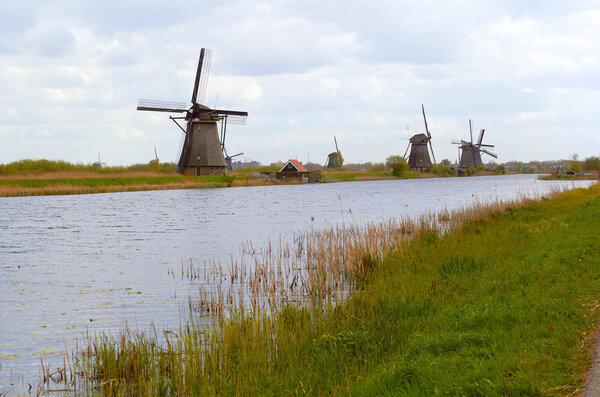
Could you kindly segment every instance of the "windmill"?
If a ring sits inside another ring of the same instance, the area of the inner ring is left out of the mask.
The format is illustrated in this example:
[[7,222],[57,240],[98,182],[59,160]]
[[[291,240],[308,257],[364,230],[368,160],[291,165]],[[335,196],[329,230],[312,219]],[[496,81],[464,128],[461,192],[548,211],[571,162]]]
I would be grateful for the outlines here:
[[[431,135],[429,131],[423,104],[422,105],[422,112],[425,126],[426,134],[423,133],[414,135],[409,139],[409,143],[405,152],[404,157],[409,153],[408,162],[410,169],[416,171],[423,171],[423,169],[431,167],[435,163],[435,158],[431,142]],[[429,154],[429,150],[431,150],[431,155],[433,159],[433,164],[432,163]]]
[[340,151],[339,150],[336,138],[334,135],[334,140],[336,148],[336,151],[329,154],[327,159],[326,168],[336,168],[340,167],[343,163],[343,158]]
[[[191,100],[191,107],[185,103],[159,101],[144,99],[139,100],[137,110],[173,113],[185,113],[185,116],[175,117],[169,116],[185,134],[178,162],[178,172],[187,175],[225,175],[228,167],[224,143],[228,123],[239,124],[245,124],[248,113],[243,111],[212,109],[199,103],[204,100],[210,66],[211,51],[201,48],[200,55]],[[186,120],[185,130],[176,120]]]
[[461,169],[467,169],[471,167],[479,167],[483,165],[481,158],[481,152],[482,152],[495,158],[499,157],[496,154],[485,149],[482,147],[489,147],[493,149],[494,145],[482,144],[485,129],[481,129],[478,138],[477,143],[473,143],[472,122],[469,118],[470,141],[469,142],[462,140],[458,141],[456,140],[451,143],[459,145],[460,152],[459,167]]
[[93,163],[92,165],[96,167],[100,167],[100,168],[104,165],[106,165],[106,163],[102,162],[101,163],[100,152],[98,152],[98,161]]

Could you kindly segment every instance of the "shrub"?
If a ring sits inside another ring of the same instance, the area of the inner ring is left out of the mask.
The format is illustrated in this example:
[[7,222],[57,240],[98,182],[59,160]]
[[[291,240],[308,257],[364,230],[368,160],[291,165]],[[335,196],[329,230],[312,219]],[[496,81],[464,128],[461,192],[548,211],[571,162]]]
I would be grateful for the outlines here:
[[397,176],[402,176],[404,172],[408,170],[409,166],[407,161],[404,157],[397,155],[391,155],[386,160],[386,167],[392,171],[392,175]]

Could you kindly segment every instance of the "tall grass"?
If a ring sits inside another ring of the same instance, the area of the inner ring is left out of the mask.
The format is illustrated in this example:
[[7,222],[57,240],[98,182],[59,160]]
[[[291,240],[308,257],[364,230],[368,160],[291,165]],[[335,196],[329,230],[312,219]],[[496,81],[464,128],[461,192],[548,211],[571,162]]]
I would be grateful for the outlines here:
[[75,164],[60,160],[59,161],[42,159],[38,160],[26,159],[4,164],[0,164],[0,176],[21,175],[40,175],[46,173],[61,173],[84,172],[103,174],[134,172],[176,173],[176,164],[172,163],[158,163],[152,162],[145,164],[136,164],[128,166],[120,166],[102,167],[91,164],[87,164],[79,163]]
[[[200,269],[191,264],[180,270],[185,277],[213,277],[252,287],[227,299],[225,288],[203,294],[199,301],[190,301],[190,317],[179,329],[147,332],[123,331],[119,339],[102,335],[92,339],[80,356],[78,369],[84,373],[88,392],[102,394],[177,395],[312,395],[348,393],[362,395],[531,395],[572,393],[580,387],[591,356],[585,337],[598,317],[595,309],[600,301],[600,254],[597,249],[597,221],[600,217],[600,186],[596,185],[587,190],[579,189],[537,202],[526,200],[482,206],[453,213],[430,214],[418,220],[313,232],[289,244],[257,250],[247,243],[244,249],[258,258],[255,267],[214,265]],[[298,301],[288,297],[300,283]],[[285,255],[297,257],[288,263]]]

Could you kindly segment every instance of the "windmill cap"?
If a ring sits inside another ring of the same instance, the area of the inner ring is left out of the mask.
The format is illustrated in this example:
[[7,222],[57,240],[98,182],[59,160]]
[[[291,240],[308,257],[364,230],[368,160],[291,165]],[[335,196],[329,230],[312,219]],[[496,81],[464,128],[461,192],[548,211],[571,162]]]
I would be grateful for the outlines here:
[[421,134],[417,134],[413,136],[409,139],[411,143],[427,143],[428,139],[427,135],[422,133]]

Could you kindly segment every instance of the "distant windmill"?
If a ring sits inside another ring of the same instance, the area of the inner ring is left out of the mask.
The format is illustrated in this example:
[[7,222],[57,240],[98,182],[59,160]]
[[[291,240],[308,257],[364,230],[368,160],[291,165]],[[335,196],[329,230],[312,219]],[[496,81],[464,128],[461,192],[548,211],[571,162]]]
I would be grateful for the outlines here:
[[[175,117],[169,116],[185,134],[178,163],[178,173],[192,175],[225,175],[229,164],[225,157],[226,153],[224,144],[227,126],[228,122],[236,124],[245,124],[248,113],[243,111],[212,109],[199,103],[199,101],[203,101],[206,89],[210,65],[211,51],[202,48],[200,54],[194,86],[191,99],[191,108],[185,103],[168,102],[140,99],[137,110],[176,113],[185,113],[185,117]],[[175,119],[184,119],[187,124],[185,130]],[[220,138],[219,133],[218,122],[220,122]]]
[[328,155],[327,163],[326,164],[326,168],[336,168],[340,167],[343,163],[343,158],[340,151],[339,150],[336,138],[334,135],[334,140],[336,148],[336,152],[333,152]]
[[[409,143],[405,152],[404,157],[409,153],[408,159],[409,169],[417,171],[423,171],[423,169],[431,167],[435,163],[435,158],[431,142],[431,135],[429,131],[423,104],[422,105],[422,112],[425,126],[426,134],[418,134],[414,135],[409,139]],[[431,150],[431,155],[433,159],[433,164],[432,163],[429,154],[429,150]]]
[[92,165],[96,167],[103,167],[101,166],[106,165],[106,163],[102,162],[101,161],[100,156],[100,152],[98,152],[98,161],[93,163]]
[[467,169],[471,167],[479,167],[483,165],[481,158],[481,152],[489,155],[495,158],[499,157],[494,153],[482,148],[483,147],[489,147],[493,149],[494,145],[482,144],[485,129],[481,129],[478,138],[477,143],[473,143],[472,122],[469,118],[470,141],[469,142],[462,140],[459,141],[455,140],[451,143],[459,145],[460,154],[459,165],[459,169]]

